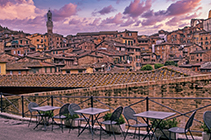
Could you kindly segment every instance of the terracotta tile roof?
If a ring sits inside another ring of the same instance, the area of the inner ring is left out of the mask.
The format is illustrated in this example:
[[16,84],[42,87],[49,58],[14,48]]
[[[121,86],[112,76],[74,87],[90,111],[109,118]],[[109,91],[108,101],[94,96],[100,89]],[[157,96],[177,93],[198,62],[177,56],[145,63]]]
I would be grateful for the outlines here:
[[79,88],[84,87],[103,86],[119,84],[135,83],[139,82],[159,80],[166,79],[170,79],[178,77],[182,77],[196,74],[196,73],[175,67],[163,67],[161,68],[156,70],[144,72],[140,71],[138,72],[129,72],[107,73],[95,73],[87,74],[89,73],[79,74],[43,74],[21,75],[0,75],[0,87],[47,87],[68,88]]

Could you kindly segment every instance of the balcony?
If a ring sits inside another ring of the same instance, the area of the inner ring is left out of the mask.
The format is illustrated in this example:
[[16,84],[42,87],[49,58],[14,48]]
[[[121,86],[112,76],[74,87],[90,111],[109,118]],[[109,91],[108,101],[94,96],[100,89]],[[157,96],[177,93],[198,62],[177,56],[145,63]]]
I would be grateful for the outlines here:
[[[70,95],[67,91],[65,96],[55,95],[43,96],[42,93],[38,94],[30,95],[14,95],[3,93],[1,93],[1,102],[0,106],[1,112],[4,112],[12,114],[18,115],[23,118],[29,117],[29,111],[27,107],[29,102],[35,102],[41,106],[44,105],[61,106],[66,103],[75,103],[79,104],[81,108],[94,107],[110,109],[111,112],[119,106],[129,106],[135,110],[138,113],[149,110],[157,111],[161,111],[172,112],[177,113],[169,119],[176,118],[180,122],[178,126],[183,126],[192,112],[195,110],[197,111],[193,124],[191,131],[196,139],[201,136],[202,131],[200,127],[203,122],[203,113],[208,110],[211,110],[211,106],[210,102],[211,98],[205,97],[198,98],[186,97],[151,97],[145,96],[144,90],[139,93],[143,97],[134,97],[132,92],[129,89],[127,96],[118,94],[118,88],[115,92],[114,96],[110,96],[110,92],[106,92],[105,96],[99,96],[98,92],[93,92],[85,96],[82,93],[81,96],[74,96],[74,94]],[[146,129],[142,129],[142,134],[146,133]],[[56,114],[59,112],[55,110],[54,113]],[[99,128],[99,126],[97,125],[94,127]],[[164,91],[161,91],[162,96]],[[183,138],[183,135],[178,136]],[[132,128],[131,131],[135,131]],[[178,90],[180,88],[175,88]],[[165,90],[165,88],[162,89]],[[140,120],[141,122],[141,117]]]

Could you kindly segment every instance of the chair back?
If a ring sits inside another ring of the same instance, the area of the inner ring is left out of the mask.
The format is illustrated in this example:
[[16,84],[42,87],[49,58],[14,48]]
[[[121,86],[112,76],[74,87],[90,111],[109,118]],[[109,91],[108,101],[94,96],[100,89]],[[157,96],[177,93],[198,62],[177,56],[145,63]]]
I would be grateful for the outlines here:
[[187,131],[192,125],[196,111],[194,111],[188,120],[185,126],[185,131]]
[[80,110],[81,109],[79,105],[74,103],[73,103],[69,105],[68,110],[71,116],[73,116],[75,114],[79,114],[80,116],[80,113],[76,113],[75,110]]
[[120,115],[122,114],[123,108],[121,105],[120,107],[116,108],[112,114],[110,118],[111,121],[115,121],[119,119]]
[[38,104],[34,102],[31,102],[28,104],[28,108],[31,114],[33,111],[38,111],[31,108],[35,107],[38,107],[39,105]]
[[209,130],[210,132],[211,126],[211,111],[206,111],[203,115],[203,119],[205,124]]
[[133,120],[137,121],[137,117],[134,116],[134,114],[137,114],[135,112],[131,107],[127,106],[125,108],[124,106],[123,113],[123,114],[128,123],[129,123],[130,118],[132,120]]
[[59,115],[66,115],[64,114],[68,115],[69,111],[68,110],[69,103],[64,104],[62,107],[61,107],[59,111]]

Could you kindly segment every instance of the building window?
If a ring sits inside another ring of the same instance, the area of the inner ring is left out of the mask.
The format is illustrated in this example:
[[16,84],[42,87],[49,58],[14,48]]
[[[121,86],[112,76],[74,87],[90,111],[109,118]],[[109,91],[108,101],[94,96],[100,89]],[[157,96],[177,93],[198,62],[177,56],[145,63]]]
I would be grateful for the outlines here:
[[202,59],[200,59],[200,62],[202,62]]
[[47,68],[45,68],[45,73],[47,73]]
[[191,60],[194,60],[194,56],[191,56]]
[[19,76],[21,73],[21,71],[18,71]]
[[28,41],[26,41],[26,44],[28,44]]
[[12,73],[14,72],[10,71],[10,75],[14,74]]
[[22,44],[22,40],[20,40],[20,44]]
[[128,36],[132,36],[132,33],[128,33]]
[[202,56],[202,54],[199,55]]
[[70,73],[69,69],[68,71],[67,69],[66,73]]
[[37,39],[37,42],[39,42],[39,39]]
[[52,68],[50,68],[50,73],[52,73]]

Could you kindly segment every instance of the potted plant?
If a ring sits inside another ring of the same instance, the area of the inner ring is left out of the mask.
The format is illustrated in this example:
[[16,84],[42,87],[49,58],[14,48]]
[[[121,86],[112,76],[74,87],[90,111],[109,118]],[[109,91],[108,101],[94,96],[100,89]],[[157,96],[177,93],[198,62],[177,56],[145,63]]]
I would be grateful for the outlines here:
[[[117,122],[116,125],[112,125],[113,129],[115,133],[122,133],[123,130],[124,133],[125,129],[125,121],[122,115],[121,115],[118,120],[115,121]],[[105,116],[103,116],[104,121],[110,120],[110,116],[111,118],[112,113],[106,113]],[[107,133],[108,132],[112,132],[112,130],[111,125],[105,125]],[[120,124],[121,129],[119,127]],[[122,129],[122,131],[120,130]]]
[[[168,129],[172,128],[173,127],[177,127],[178,123],[179,123],[176,119],[175,117],[174,119],[164,120],[162,120],[160,124],[159,123],[160,130],[158,127],[155,132],[155,136],[158,137],[162,138],[166,138],[163,134],[160,129],[161,129],[163,129],[162,130],[165,134],[168,138],[169,137],[169,133]],[[176,140],[176,133],[171,133],[171,138],[172,140]],[[157,126],[158,121],[157,123],[156,121],[154,125]]]
[[66,116],[66,119],[64,121],[65,126],[68,127],[72,126],[73,127],[77,127],[78,126],[80,122],[76,121],[75,118],[79,118],[78,114],[71,115],[69,114],[64,116]]
[[[41,116],[39,116],[38,117],[38,123],[41,119],[41,117],[42,115],[44,119],[43,121],[45,121],[46,125],[49,125],[49,119],[53,117],[54,115],[55,114],[51,111],[40,111]],[[43,122],[43,123],[44,123],[45,122]]]
[[207,124],[203,123],[200,128],[204,129],[203,130],[202,135],[202,139],[204,140],[208,140],[210,138],[210,134],[209,130],[206,125]]

